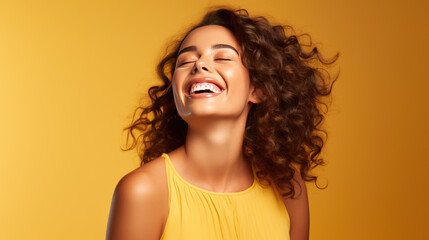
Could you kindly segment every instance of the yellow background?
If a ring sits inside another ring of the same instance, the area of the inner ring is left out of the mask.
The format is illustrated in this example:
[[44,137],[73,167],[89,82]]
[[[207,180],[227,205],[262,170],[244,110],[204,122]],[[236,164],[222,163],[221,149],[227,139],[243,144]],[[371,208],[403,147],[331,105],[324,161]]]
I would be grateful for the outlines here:
[[[135,152],[120,152],[124,137],[122,130],[129,122],[134,109],[146,93],[149,86],[156,83],[154,69],[169,41],[182,32],[188,26],[198,21],[208,6],[227,2],[195,0],[179,1],[11,1],[1,0],[0,5],[0,239],[104,239],[113,189],[121,177],[138,166],[138,159]],[[247,8],[251,15],[264,15],[275,21],[293,25],[298,33],[309,32],[326,56],[332,56],[338,51],[342,54],[335,69],[340,70],[340,80],[335,84],[333,100],[327,123],[329,138],[324,155],[329,165],[320,171],[321,183],[329,181],[327,190],[319,190],[309,183],[311,222],[311,239],[427,239],[423,231],[428,222],[428,181],[429,161],[425,155],[428,148],[428,42],[428,6],[422,1],[373,1],[315,0],[293,1],[280,0],[248,1],[234,1],[230,6]]]

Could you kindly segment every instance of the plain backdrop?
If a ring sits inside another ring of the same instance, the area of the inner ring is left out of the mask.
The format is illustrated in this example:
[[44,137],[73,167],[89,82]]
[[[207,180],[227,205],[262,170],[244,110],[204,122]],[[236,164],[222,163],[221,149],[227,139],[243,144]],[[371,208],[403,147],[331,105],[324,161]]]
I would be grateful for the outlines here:
[[427,96],[429,86],[428,71],[428,5],[423,1],[382,1],[304,0],[300,1],[266,0],[209,1],[205,0],[165,1],[98,1],[84,0],[44,1],[0,0],[0,239],[104,239],[113,191],[120,178],[140,165],[136,152],[123,152],[119,149],[125,140],[122,130],[130,122],[134,109],[144,101],[148,87],[158,83],[155,74],[155,64],[161,59],[169,42],[184,32],[189,26],[198,22],[209,6],[227,4],[234,8],[247,8],[252,16],[263,15],[274,22],[293,25],[298,34],[309,33],[324,55],[329,57],[338,52],[342,55],[333,68],[333,73],[340,71],[340,77],[334,88],[332,103],[326,124],[330,136],[323,155],[328,164],[318,170],[321,186],[328,182],[328,189],[318,190],[313,183],[308,184],[311,216],[310,231],[311,239],[369,239],[425,239],[428,212],[428,134],[429,110]]

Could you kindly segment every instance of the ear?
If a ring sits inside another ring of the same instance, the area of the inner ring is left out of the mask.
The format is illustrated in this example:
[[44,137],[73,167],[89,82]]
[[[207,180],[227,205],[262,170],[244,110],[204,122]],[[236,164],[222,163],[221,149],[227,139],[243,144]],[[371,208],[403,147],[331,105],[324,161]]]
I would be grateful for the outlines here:
[[255,104],[257,104],[261,102],[262,96],[262,92],[261,90],[256,88],[252,85],[251,84],[250,89],[249,102],[251,102]]

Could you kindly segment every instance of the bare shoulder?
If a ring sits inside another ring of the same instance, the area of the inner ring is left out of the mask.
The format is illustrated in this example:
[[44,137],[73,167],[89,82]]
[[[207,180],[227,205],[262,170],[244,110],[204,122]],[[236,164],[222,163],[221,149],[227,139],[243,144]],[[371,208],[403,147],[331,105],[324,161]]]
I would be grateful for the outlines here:
[[137,200],[144,200],[148,201],[155,200],[159,200],[159,197],[162,197],[164,188],[166,183],[166,178],[164,158],[160,157],[148,163],[147,163],[125,175],[118,183],[115,190],[114,194],[120,197],[134,198]]
[[106,238],[110,240],[119,239],[159,239],[162,233],[164,223],[168,213],[168,190],[165,169],[164,158],[160,157],[140,167],[125,175],[118,183],[114,192],[110,212]]
[[151,193],[156,193],[160,184],[166,182],[165,167],[164,158],[160,157],[152,161],[143,165],[127,174],[118,182],[117,189],[122,191],[133,192],[137,194],[146,192],[149,193],[152,191],[155,191]]
[[290,229],[290,234],[291,240],[309,240],[309,207],[307,190],[305,181],[302,178],[299,171],[295,171],[295,173],[292,182],[295,192],[293,198],[282,198],[288,212],[291,224]]

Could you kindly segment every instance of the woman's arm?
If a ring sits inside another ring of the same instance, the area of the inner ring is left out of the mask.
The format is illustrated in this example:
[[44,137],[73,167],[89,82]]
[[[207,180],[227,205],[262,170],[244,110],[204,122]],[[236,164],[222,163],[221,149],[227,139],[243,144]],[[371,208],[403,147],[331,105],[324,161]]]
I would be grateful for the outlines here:
[[295,171],[294,178],[297,181],[291,181],[294,185],[295,193],[295,199],[288,198],[283,200],[287,209],[291,221],[290,238],[292,240],[309,240],[309,207],[308,200],[307,191],[305,183],[302,179],[298,171]]
[[116,188],[113,197],[110,212],[106,236],[106,240],[140,240],[138,239],[152,240],[159,239],[162,233],[163,218],[163,214],[164,207],[161,194],[159,189],[159,185],[148,173],[134,171],[122,178]]

